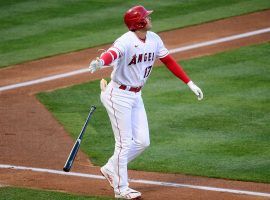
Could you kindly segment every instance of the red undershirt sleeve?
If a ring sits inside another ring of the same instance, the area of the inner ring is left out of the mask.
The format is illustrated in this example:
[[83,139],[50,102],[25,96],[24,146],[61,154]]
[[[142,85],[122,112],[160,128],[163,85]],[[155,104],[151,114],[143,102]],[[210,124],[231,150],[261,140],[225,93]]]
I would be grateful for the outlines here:
[[110,50],[106,52],[99,58],[102,59],[104,63],[103,65],[107,65],[111,64],[114,60],[118,58],[118,54],[113,50]]
[[180,65],[175,61],[171,55],[168,55],[162,58],[160,58],[160,59],[173,74],[180,79],[185,83],[187,84],[190,80],[189,78]]

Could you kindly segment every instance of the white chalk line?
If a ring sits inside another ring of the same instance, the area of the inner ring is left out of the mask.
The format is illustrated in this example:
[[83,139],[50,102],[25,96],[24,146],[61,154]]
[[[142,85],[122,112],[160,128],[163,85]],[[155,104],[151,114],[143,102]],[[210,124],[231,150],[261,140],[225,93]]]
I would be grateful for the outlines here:
[[270,32],[270,26],[269,28],[261,29],[254,31],[244,33],[230,36],[217,39],[204,42],[197,43],[192,45],[185,46],[183,47],[177,48],[170,50],[170,53],[175,53],[185,51],[192,49],[208,46],[225,42],[231,41],[248,37],[256,35],[265,33]]
[[[270,197],[270,193],[257,192],[251,191],[240,190],[232,189],[221,188],[204,186],[197,185],[183,184],[170,182],[154,181],[139,179],[129,179],[129,182],[144,184],[162,186],[170,187],[183,188],[187,188],[199,190],[203,190],[216,192],[220,192],[236,194],[265,197]],[[57,170],[49,169],[37,168],[21,166],[9,165],[4,164],[0,164],[0,168],[5,169],[24,170],[28,170],[36,172],[41,172],[55,174],[59,175],[72,176],[88,178],[93,179],[105,179],[104,177],[99,175],[89,174],[74,172],[66,172]]]
[[[190,50],[193,49],[199,48],[212,45],[231,41],[248,37],[256,35],[265,33],[270,32],[270,27],[253,31],[240,34],[238,34],[213,40],[198,43],[181,47],[169,50],[170,53],[172,54]],[[45,82],[62,78],[64,78],[84,73],[88,72],[89,74],[89,70],[88,68],[84,68],[84,69],[77,70],[65,73],[50,76],[34,80],[9,85],[0,87],[0,92],[3,91],[14,89],[22,87],[28,86]]]
[[0,184],[0,188],[3,187],[7,187],[7,185]]

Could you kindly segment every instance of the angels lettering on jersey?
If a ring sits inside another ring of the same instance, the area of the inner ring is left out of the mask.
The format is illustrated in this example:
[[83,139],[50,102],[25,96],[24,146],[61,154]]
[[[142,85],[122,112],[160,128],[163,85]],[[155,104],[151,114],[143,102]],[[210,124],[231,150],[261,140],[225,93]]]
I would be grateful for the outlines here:
[[147,80],[152,70],[152,67],[156,59],[157,58],[161,58],[165,56],[170,52],[165,48],[162,41],[158,35],[150,31],[147,32],[145,43],[139,40],[135,33],[131,31],[129,31],[117,39],[109,50],[112,50],[118,53],[116,64],[115,62],[113,66],[113,71],[111,75],[111,79],[117,83],[120,83],[124,85],[135,87],[143,86]]
[[145,62],[154,61],[155,57],[155,53],[153,52],[148,52],[150,53],[137,54],[139,55],[135,54],[132,57],[132,58],[129,63],[128,66],[132,65],[136,65],[138,63]]

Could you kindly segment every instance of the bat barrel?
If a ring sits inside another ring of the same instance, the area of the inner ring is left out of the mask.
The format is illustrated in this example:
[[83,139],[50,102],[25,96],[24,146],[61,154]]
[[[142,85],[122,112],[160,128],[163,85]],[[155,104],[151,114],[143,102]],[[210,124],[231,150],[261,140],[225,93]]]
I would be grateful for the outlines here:
[[65,172],[69,172],[75,159],[75,158],[80,146],[80,140],[77,140],[73,147],[67,160],[63,169]]
[[65,164],[63,168],[63,171],[68,172],[69,172],[71,168],[76,156],[80,146],[83,135],[90,119],[92,115],[96,108],[96,106],[91,106],[88,116],[80,133],[71,151]]

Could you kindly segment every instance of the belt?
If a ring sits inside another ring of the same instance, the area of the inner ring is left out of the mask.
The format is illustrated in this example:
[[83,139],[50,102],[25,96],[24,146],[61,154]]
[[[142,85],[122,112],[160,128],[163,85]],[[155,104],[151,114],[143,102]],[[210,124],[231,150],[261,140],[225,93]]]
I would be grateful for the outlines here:
[[142,88],[142,86],[138,87],[132,87],[124,85],[120,85],[119,88],[119,89],[131,91],[137,93],[138,91],[139,93]]

